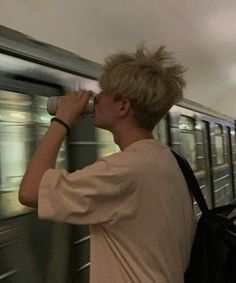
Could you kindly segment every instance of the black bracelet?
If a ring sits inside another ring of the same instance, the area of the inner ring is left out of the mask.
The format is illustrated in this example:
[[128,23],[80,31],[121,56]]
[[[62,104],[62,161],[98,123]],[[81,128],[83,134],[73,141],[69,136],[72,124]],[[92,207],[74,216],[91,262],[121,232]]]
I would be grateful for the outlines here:
[[57,117],[53,117],[51,120],[51,122],[55,121],[59,123],[65,127],[67,131],[67,136],[69,136],[70,132],[70,128],[69,127],[64,121]]

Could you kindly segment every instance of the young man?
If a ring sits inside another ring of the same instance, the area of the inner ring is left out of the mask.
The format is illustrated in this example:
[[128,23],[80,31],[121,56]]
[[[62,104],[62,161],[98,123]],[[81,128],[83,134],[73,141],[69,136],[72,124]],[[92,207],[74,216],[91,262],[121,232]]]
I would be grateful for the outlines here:
[[56,114],[58,120],[54,120],[36,150],[23,178],[19,195],[20,202],[26,205],[38,208],[38,217],[76,224],[91,224],[91,260],[90,283],[181,283],[184,279],[184,273],[188,265],[194,230],[194,222],[192,202],[183,176],[170,150],[153,138],[152,131],[157,122],[167,113],[171,106],[182,98],[182,90],[184,86],[183,68],[175,62],[164,48],[152,52],[142,48],[138,49],[135,54],[119,53],[107,58],[100,84],[102,92],[97,95],[94,116],[95,126],[111,131],[122,152],[103,158],[91,165],[72,173],[62,170],[54,169],[58,152],[67,132],[66,127],[71,127],[74,123],[79,122],[90,95],[89,91],[73,92],[66,95]]

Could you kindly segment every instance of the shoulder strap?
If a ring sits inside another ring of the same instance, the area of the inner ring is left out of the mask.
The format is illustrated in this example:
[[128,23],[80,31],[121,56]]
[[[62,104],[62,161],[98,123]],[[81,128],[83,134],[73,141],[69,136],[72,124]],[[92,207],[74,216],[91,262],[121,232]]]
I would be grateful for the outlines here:
[[191,167],[185,158],[175,151],[176,150],[171,149],[171,150],[175,157],[180,167],[185,178],[187,184],[190,191],[193,195],[198,205],[202,212],[203,213],[207,213],[209,210],[207,206],[206,202],[200,188],[197,180]]

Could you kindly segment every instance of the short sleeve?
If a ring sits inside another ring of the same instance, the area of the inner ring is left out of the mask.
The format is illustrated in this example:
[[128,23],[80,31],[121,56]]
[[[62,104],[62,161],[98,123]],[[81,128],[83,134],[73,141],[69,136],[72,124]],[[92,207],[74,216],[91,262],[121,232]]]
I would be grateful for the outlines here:
[[38,214],[40,218],[76,224],[93,224],[114,221],[119,217],[120,203],[132,192],[129,177],[129,173],[127,168],[121,167],[112,168],[104,159],[96,162],[92,165],[88,166],[81,170],[78,170],[73,173],[69,173],[65,170],[50,169],[45,172],[41,181],[39,189]]

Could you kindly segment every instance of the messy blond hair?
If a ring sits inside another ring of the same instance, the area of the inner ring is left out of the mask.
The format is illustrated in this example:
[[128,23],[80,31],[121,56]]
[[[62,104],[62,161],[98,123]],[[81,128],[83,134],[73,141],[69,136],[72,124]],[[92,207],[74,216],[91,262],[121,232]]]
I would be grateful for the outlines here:
[[154,127],[175,103],[179,101],[183,98],[183,89],[185,85],[185,82],[183,78],[184,68],[176,62],[172,57],[172,53],[167,52],[162,45],[159,49],[151,51],[144,47],[139,47],[135,53],[117,53],[106,58],[103,74],[100,79],[100,86],[105,95],[112,95],[116,101],[123,98],[127,98],[131,101],[134,111],[134,116],[136,124],[141,128],[152,130]]

